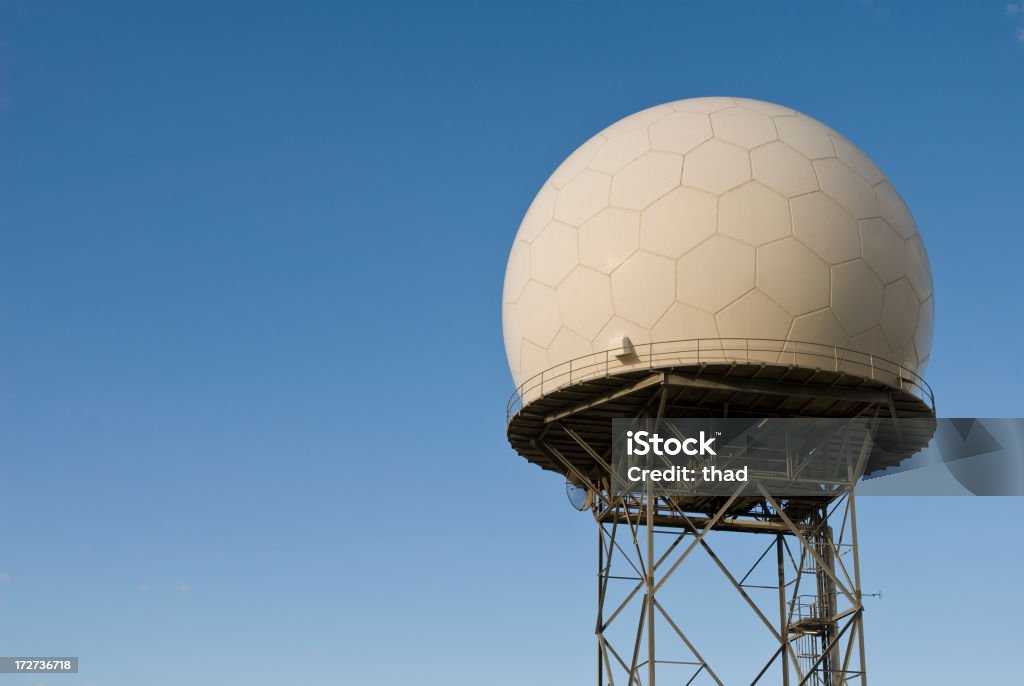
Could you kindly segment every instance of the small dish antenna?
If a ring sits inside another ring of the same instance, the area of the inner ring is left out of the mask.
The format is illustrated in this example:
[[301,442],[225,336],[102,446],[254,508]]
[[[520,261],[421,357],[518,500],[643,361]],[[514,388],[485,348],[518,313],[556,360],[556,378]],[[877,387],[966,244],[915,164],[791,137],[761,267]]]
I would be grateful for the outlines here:
[[589,489],[575,484],[570,480],[566,480],[566,494],[572,507],[578,511],[582,511],[589,510],[593,505],[593,492]]

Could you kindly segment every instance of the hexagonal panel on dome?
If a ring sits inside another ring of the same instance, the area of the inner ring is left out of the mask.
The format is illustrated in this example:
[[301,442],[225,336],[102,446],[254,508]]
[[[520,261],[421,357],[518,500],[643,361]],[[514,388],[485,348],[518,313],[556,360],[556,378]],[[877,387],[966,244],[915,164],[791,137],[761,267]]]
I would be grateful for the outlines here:
[[651,151],[630,163],[614,175],[611,186],[610,203],[615,206],[638,210],[642,210],[673,188],[679,185],[683,161],[680,155],[658,151]]
[[711,114],[712,128],[716,137],[744,148],[749,149],[776,139],[777,134],[771,117],[759,112],[741,106],[724,110]]
[[517,311],[522,317],[520,327],[524,339],[544,348],[548,346],[562,324],[555,290],[536,281],[531,280],[525,288],[517,304]]
[[906,277],[922,302],[932,295],[932,278],[930,265],[924,245],[919,235],[915,236],[906,241]]
[[612,340],[622,336],[628,336],[633,344],[639,348],[651,342],[650,332],[649,328],[640,326],[617,315],[606,324],[592,341],[592,346],[595,352],[606,351],[613,347]]
[[682,154],[688,153],[698,145],[711,138],[713,134],[709,117],[705,114],[690,112],[676,112],[651,125],[649,129],[650,142],[653,149]]
[[681,185],[656,201],[642,212],[640,230],[640,247],[647,251],[675,259],[712,235],[717,229],[717,200],[713,195]]
[[777,193],[758,182],[754,181],[745,184],[722,195],[719,200],[720,211],[719,230],[722,234],[735,238],[751,245],[756,246],[786,237],[792,234],[790,212],[787,200]]
[[904,275],[906,263],[906,252],[903,238],[884,219],[878,218],[861,220],[860,229],[863,257],[865,261],[877,274],[883,283],[889,283]]
[[880,326],[876,326],[871,329],[851,338],[848,348],[857,351],[866,355],[871,355],[886,360],[894,360],[895,354],[888,342]]
[[831,308],[826,308],[817,311],[796,317],[793,321],[789,336],[789,340],[836,346],[840,348],[846,347],[848,342],[848,336]]
[[716,235],[690,251],[678,260],[676,266],[676,299],[681,302],[709,312],[716,312],[755,287],[755,249],[728,237]]
[[540,232],[553,218],[558,191],[554,186],[549,183],[543,186],[528,209],[517,234],[517,238],[530,243]]
[[639,129],[646,129],[651,125],[668,115],[675,110],[667,104],[663,104],[645,109],[623,118],[607,127],[602,133],[609,137],[618,135],[627,132]]
[[891,347],[898,350],[912,341],[916,330],[919,316],[920,302],[909,282],[904,278],[886,286],[881,321],[882,329]]
[[661,317],[674,300],[675,287],[675,275],[674,262],[665,257],[641,251],[631,256],[617,269],[611,275],[614,310],[616,315],[648,329]]
[[780,139],[787,144],[811,160],[834,157],[836,154],[830,134],[830,130],[819,122],[807,116],[798,115],[796,116],[779,116],[774,118],[774,123]]
[[809,159],[781,141],[774,141],[750,151],[753,178],[786,197],[791,197],[819,190],[818,178]]
[[714,138],[702,144],[686,155],[683,170],[682,181],[686,185],[716,194],[721,194],[751,179],[748,151],[740,147]]
[[551,366],[553,366],[591,354],[593,350],[590,342],[564,326],[556,335],[548,348],[548,352]]
[[558,222],[550,222],[530,246],[530,273],[531,277],[549,286],[557,286],[579,262],[577,250],[578,238],[577,228]]
[[551,367],[551,361],[547,348],[536,345],[528,340],[523,340],[522,347],[520,353],[520,367],[526,375],[531,376],[535,373],[538,373]]
[[832,267],[831,306],[845,330],[852,337],[880,324],[884,294],[884,287],[876,275],[864,261],[859,259]]
[[522,241],[516,240],[510,253],[506,269],[503,293],[503,301],[510,302],[516,302],[530,277],[530,263],[529,259],[530,245]]
[[581,263],[604,273],[609,273],[619,266],[625,259],[639,248],[640,212],[612,207],[603,209],[579,228],[579,254]]
[[671,364],[691,364],[723,358],[723,351],[714,315],[681,303],[676,302],[655,325],[651,331],[652,339],[656,344],[652,350],[656,363]]
[[579,265],[556,289],[562,321],[583,338],[591,340],[614,314],[611,293],[611,282],[609,276]]
[[879,216],[879,207],[875,192],[871,185],[845,163],[838,159],[817,160],[813,163],[823,192],[833,199],[857,219]]
[[829,268],[819,257],[794,238],[786,239],[757,248],[757,287],[792,315],[798,315],[829,306],[830,298],[829,286],[830,282]]
[[608,205],[608,195],[612,180],[610,176],[591,170],[584,170],[569,182],[558,193],[554,208],[554,217],[558,220],[573,225],[578,226]]
[[794,235],[829,263],[836,264],[860,257],[861,246],[859,229],[856,220],[830,197],[821,192],[815,192],[792,199],[790,203],[792,214]]
[[650,146],[647,129],[643,128],[626,132],[609,138],[596,152],[588,165],[590,169],[609,174],[613,174],[619,171],[627,164],[649,150]]
[[661,317],[652,329],[652,341],[679,341],[695,339],[716,339],[720,337],[714,315],[682,303],[677,302]]
[[548,181],[557,189],[562,188],[585,169],[596,152],[607,139],[604,135],[599,133],[587,141],[573,152],[552,174]]
[[881,216],[906,239],[910,238],[917,233],[917,226],[905,203],[900,195],[888,181],[884,181],[874,188]]
[[833,136],[833,142],[838,158],[844,162],[870,184],[874,185],[884,180],[885,176],[874,162],[858,148],[842,136]]
[[791,327],[793,317],[760,291],[755,290],[748,293],[726,307],[715,316],[722,338],[774,339],[781,340],[786,339]]

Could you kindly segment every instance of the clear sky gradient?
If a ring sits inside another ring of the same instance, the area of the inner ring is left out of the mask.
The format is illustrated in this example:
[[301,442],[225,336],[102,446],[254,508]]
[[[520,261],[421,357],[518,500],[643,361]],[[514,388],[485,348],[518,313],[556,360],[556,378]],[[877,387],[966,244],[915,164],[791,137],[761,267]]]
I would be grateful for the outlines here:
[[[326,684],[589,684],[594,680],[594,530],[588,516],[571,511],[558,478],[526,464],[505,443],[503,409],[512,389],[500,335],[500,296],[505,259],[521,217],[550,171],[581,142],[621,116],[664,101],[713,94],[770,99],[815,116],[847,135],[877,161],[905,196],[921,227],[934,268],[938,323],[929,375],[942,416],[1020,416],[1024,226],[1024,10],[1005,2],[461,3],[21,2],[0,8],[0,655],[78,654],[82,674],[41,679],[1,676],[5,683],[131,686]],[[1007,683],[1020,671],[1020,501],[970,498],[862,499],[863,589],[884,595],[867,601],[868,660],[875,684]]]

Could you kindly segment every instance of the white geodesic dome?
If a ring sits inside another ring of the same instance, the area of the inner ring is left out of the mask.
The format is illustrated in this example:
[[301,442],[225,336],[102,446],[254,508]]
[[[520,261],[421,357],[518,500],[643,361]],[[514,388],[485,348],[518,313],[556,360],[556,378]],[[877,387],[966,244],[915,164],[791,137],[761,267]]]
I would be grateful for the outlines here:
[[930,352],[933,323],[932,281],[926,252],[915,222],[897,191],[875,164],[846,138],[811,117],[775,104],[740,98],[712,97],[677,101],[643,110],[609,126],[574,151],[543,185],[521,223],[508,260],[503,293],[503,330],[509,363],[516,385],[568,361],[615,348],[626,337],[637,346],[662,341],[704,340],[707,351],[720,339],[759,339],[806,342],[855,351],[922,373]]

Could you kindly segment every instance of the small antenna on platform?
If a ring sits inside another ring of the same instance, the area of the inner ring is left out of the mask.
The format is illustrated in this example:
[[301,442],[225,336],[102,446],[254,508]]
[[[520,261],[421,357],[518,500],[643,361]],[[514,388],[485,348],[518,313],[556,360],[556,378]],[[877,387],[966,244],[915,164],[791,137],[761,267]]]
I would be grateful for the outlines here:
[[590,509],[593,504],[593,495],[590,489],[576,485],[570,480],[566,480],[566,494],[572,507],[578,511],[584,511]]

